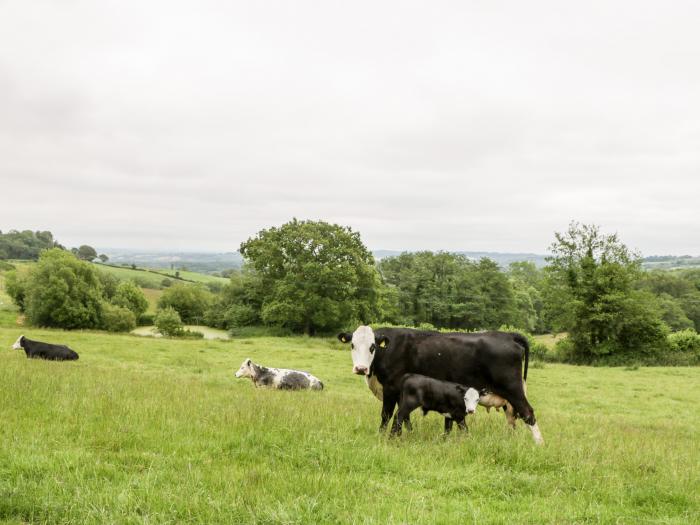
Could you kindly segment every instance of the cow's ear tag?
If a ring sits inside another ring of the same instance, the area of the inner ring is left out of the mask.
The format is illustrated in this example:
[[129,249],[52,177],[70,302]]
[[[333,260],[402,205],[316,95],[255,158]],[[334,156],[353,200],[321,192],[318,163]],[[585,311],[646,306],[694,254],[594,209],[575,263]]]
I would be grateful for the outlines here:
[[386,348],[386,340],[381,340],[379,344],[380,348]]
[[348,340],[347,339],[345,336],[342,336],[342,341],[343,343],[347,343]]

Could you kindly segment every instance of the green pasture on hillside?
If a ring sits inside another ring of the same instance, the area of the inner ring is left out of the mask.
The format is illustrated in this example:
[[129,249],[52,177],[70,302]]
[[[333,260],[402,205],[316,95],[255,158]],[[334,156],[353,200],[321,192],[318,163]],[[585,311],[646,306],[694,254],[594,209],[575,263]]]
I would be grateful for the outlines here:
[[[161,288],[163,279],[169,279],[174,283],[188,281],[181,281],[176,278],[174,270],[160,269],[154,271],[150,271],[146,269],[133,269],[129,267],[118,267],[100,264],[94,264],[101,270],[114,275],[121,280],[133,280],[140,286],[147,288]],[[216,282],[223,284],[227,284],[229,279],[188,271],[180,271],[179,274],[182,279],[204,284]]]
[[[481,411],[469,422],[470,432],[441,437],[441,417],[414,415],[415,432],[394,440],[377,433],[380,405],[359,377],[351,375],[350,353],[335,340],[303,337],[234,339],[226,341],[156,339],[91,332],[28,329],[6,324],[0,331],[0,422],[0,519],[7,523],[87,524],[170,523],[314,524],[319,523],[504,523],[696,523],[700,521],[700,414],[700,368],[607,369],[548,364],[531,370],[527,389],[547,444],[535,447],[528,431],[519,421],[517,431],[508,430],[503,415]],[[304,369],[320,377],[327,387],[321,392],[289,392],[255,389],[249,380],[236,380],[233,375],[246,356],[266,365]],[[80,353],[80,361],[67,363],[27,360],[21,352],[8,349],[21,332],[32,338],[70,345]]]

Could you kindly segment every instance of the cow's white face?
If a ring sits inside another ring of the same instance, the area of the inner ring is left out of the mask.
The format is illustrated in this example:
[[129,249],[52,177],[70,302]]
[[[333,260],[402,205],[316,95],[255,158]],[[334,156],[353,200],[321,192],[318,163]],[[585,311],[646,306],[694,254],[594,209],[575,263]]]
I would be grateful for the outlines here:
[[339,341],[346,343],[351,342],[351,355],[353,363],[353,373],[361,375],[368,375],[378,346],[383,348],[387,343],[387,339],[381,336],[380,341],[376,340],[375,335],[371,327],[367,326],[359,326],[353,334],[345,333],[338,334]]
[[235,374],[235,377],[239,378],[244,377],[254,377],[254,370],[253,365],[251,359],[248,358],[244,361],[239,369]]
[[22,349],[21,342],[24,336],[22,334],[13,345],[12,348],[17,350]]
[[474,414],[478,405],[480,396],[478,391],[473,388],[469,388],[466,392],[464,396],[464,400],[467,414]]

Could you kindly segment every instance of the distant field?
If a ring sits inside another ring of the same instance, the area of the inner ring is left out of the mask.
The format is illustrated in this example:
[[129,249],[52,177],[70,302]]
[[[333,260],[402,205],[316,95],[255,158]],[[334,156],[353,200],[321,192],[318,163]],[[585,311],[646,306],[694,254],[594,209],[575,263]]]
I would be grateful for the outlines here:
[[534,335],[533,337],[536,341],[541,343],[545,345],[550,350],[554,349],[556,343],[561,340],[565,338],[567,334],[563,333],[555,334],[548,334]]
[[[547,365],[529,371],[528,392],[547,443],[536,448],[523,425],[510,432],[502,415],[480,411],[470,422],[470,434],[441,437],[442,421],[437,415],[414,416],[415,432],[393,440],[377,433],[380,407],[360,377],[352,376],[350,355],[336,340],[299,337],[183,341],[81,331],[38,330],[9,326],[0,328],[0,384],[4,385],[0,413],[0,520],[9,523],[243,523],[259,524],[364,523],[368,524],[491,523],[647,523],[700,523],[700,414],[700,368],[641,368],[634,370]],[[232,376],[246,356],[266,365],[309,370],[327,385],[323,392],[286,392],[255,389],[249,380],[237,380]],[[21,331],[34,338],[68,344],[81,354],[74,364],[31,361],[9,348]]]
[[[117,267],[99,264],[95,264],[101,270],[110,273],[123,280],[134,280],[139,286],[147,288],[162,288],[162,281],[167,278],[174,282],[186,282],[177,280],[174,275],[174,271],[161,269],[155,270],[160,273],[143,270],[136,270],[126,267]],[[205,284],[215,282],[225,284],[230,281],[225,278],[185,271],[179,271],[180,277],[187,280]]]
[[149,306],[147,312],[153,314],[157,311],[157,304],[164,290],[145,288],[141,288],[142,291],[148,302]]

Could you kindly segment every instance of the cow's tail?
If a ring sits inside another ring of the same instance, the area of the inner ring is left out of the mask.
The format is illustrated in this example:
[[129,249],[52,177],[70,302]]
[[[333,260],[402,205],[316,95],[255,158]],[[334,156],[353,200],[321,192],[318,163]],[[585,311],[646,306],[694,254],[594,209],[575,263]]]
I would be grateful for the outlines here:
[[516,342],[524,348],[524,361],[523,382],[526,382],[527,378],[528,369],[529,361],[529,343],[526,337],[519,333],[514,333],[513,337]]

